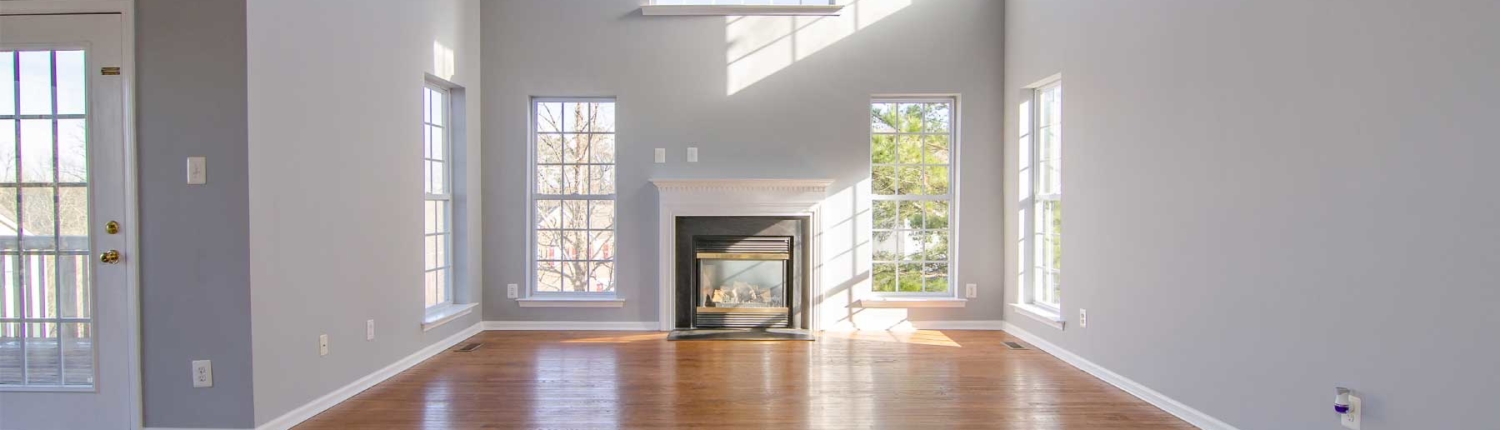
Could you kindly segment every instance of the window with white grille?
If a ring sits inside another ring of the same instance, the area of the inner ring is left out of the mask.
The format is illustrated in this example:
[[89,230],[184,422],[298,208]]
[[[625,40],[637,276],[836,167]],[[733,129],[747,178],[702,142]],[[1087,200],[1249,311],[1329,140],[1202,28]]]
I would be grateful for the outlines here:
[[532,224],[533,274],[530,290],[537,295],[573,294],[578,295],[611,295],[615,292],[616,248],[615,224],[616,206],[615,155],[615,104],[613,99],[583,98],[537,99],[532,103]]

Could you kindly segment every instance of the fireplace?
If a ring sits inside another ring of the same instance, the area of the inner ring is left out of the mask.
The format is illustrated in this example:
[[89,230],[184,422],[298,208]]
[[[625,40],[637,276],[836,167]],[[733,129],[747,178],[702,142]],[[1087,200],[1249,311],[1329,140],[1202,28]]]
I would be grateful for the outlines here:
[[695,236],[693,240],[694,263],[691,267],[694,271],[693,328],[756,328],[789,327],[792,318],[793,270],[794,238],[789,236]]
[[676,290],[674,306],[677,330],[720,329],[806,329],[810,320],[804,309],[810,299],[807,295],[807,217],[791,216],[703,216],[699,217],[678,217],[675,228],[677,239]]

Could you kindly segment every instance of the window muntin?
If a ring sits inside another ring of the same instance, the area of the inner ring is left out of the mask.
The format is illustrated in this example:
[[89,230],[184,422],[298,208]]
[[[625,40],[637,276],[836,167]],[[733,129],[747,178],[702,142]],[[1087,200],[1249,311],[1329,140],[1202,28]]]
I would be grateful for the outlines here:
[[1062,182],[1061,177],[1062,157],[1062,86],[1060,80],[1034,88],[1031,117],[1035,119],[1029,126],[1029,136],[1023,136],[1022,143],[1028,145],[1031,167],[1029,180],[1033,219],[1029,220],[1027,234],[1031,239],[1029,252],[1031,265],[1030,291],[1025,297],[1031,304],[1055,310],[1059,310],[1061,287],[1062,231]]
[[453,242],[452,213],[453,205],[451,136],[449,132],[450,92],[445,88],[429,83],[423,90],[423,114],[424,156],[423,163],[425,200],[424,205],[424,253],[425,257],[424,288],[424,304],[427,308],[453,303],[453,275],[452,252]]
[[532,122],[533,181],[530,193],[532,197],[533,259],[531,291],[538,294],[613,294],[615,290],[615,223],[616,207],[615,158],[615,102],[611,99],[533,99]]
[[950,218],[953,212],[953,157],[957,143],[954,123],[955,99],[876,99],[871,104],[872,157],[873,276],[872,289],[875,293],[952,295],[950,276],[952,265]]

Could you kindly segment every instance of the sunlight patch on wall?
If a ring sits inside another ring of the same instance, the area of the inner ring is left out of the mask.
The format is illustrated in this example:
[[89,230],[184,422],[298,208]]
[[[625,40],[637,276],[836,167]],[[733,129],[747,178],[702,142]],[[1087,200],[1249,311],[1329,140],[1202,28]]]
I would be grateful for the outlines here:
[[434,75],[446,80],[451,80],[455,72],[455,55],[453,49],[447,47],[440,42],[434,40],[433,47],[434,60],[432,71]]
[[733,95],[764,79],[909,6],[912,0],[848,0],[840,16],[732,16],[726,18],[727,95]]
[[815,239],[819,257],[816,270],[821,290],[814,295],[814,304],[819,307],[821,328],[832,331],[863,330],[889,330],[906,331],[915,330],[908,320],[907,310],[899,308],[876,309],[851,307],[870,292],[871,260],[872,244],[870,240],[873,223],[871,215],[871,180],[865,179],[854,185],[830,194],[820,205],[820,233]]

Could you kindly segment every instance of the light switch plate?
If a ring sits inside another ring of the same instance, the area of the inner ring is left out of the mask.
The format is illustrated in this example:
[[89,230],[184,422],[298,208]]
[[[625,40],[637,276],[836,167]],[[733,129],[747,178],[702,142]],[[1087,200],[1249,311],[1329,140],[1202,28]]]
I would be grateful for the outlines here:
[[662,164],[666,163],[666,148],[655,148],[654,153],[654,162],[658,164]]
[[193,376],[193,388],[205,388],[213,386],[213,378],[211,360],[192,360]]
[[367,320],[366,335],[367,341],[371,341],[375,339],[375,319]]
[[690,163],[695,163],[699,161],[698,147],[688,147],[686,155],[686,161]]
[[518,284],[511,283],[507,285],[507,298],[518,298],[519,293],[518,290]]
[[969,283],[971,284],[966,284],[965,293],[966,298],[977,298],[977,284]]
[[187,176],[186,180],[188,185],[201,185],[206,184],[206,161],[205,157],[187,157]]
[[325,356],[329,354],[328,335],[324,334],[319,336],[319,350],[320,356]]

